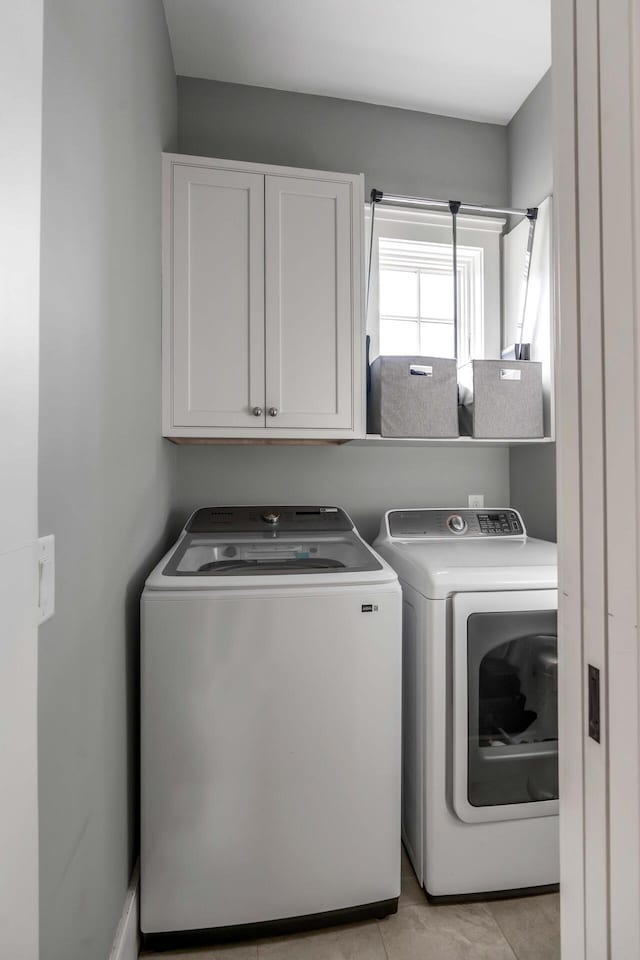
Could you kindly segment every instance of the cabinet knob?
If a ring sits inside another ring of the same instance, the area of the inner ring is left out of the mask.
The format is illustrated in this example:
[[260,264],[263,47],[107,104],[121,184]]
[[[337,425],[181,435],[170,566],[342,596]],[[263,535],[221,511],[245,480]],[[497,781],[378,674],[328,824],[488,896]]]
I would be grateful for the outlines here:
[[278,409],[274,407],[270,407],[268,412],[271,417],[276,417],[278,413]]
[[257,417],[261,417],[263,414],[263,410],[260,406],[255,406],[252,411],[254,416]]

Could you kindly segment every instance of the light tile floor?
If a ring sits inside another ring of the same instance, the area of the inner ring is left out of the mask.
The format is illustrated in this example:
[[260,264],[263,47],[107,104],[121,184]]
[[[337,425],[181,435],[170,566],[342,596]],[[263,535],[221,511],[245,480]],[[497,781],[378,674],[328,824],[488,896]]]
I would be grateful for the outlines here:
[[418,884],[408,860],[403,853],[401,896],[398,913],[381,921],[342,926],[320,931],[222,947],[143,954],[144,960],[560,960],[559,928],[559,897],[555,894],[474,904],[435,906],[429,904]]

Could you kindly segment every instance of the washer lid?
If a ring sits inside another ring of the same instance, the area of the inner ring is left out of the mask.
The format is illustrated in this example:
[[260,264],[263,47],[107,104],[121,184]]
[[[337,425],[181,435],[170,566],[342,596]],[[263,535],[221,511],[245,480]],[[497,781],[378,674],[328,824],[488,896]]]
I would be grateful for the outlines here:
[[208,591],[292,589],[338,585],[342,587],[398,582],[396,572],[363,541],[347,514],[338,507],[275,506],[209,507],[196,511],[188,521],[178,541],[146,579],[147,590],[169,592],[195,590]]
[[163,571],[164,576],[218,578],[241,576],[266,576],[280,574],[290,575],[373,571],[382,569],[382,565],[375,556],[353,532],[313,537],[288,533],[281,534],[275,530],[270,533],[254,534],[231,534],[227,537],[188,533],[182,538]]

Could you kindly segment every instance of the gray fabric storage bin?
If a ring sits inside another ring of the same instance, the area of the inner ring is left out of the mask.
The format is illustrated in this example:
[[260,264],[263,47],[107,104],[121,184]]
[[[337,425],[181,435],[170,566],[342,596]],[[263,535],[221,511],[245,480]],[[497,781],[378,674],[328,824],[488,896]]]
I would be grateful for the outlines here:
[[369,397],[368,430],[386,437],[441,438],[459,436],[457,408],[457,385],[456,360],[416,356],[378,356],[371,365],[371,391]]
[[496,360],[474,360],[459,369],[460,425],[464,433],[476,438],[496,439],[509,438],[517,439],[536,438],[544,436],[543,418],[542,364],[536,361]]

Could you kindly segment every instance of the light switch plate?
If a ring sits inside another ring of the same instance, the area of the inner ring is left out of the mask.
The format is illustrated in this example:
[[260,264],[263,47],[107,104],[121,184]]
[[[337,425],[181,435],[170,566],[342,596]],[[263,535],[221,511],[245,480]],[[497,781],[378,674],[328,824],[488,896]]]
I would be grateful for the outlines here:
[[55,542],[53,534],[38,539],[38,599],[39,623],[43,623],[54,615],[55,607]]
[[470,494],[468,497],[468,507],[473,508],[480,509],[484,507],[484,495],[480,494]]

